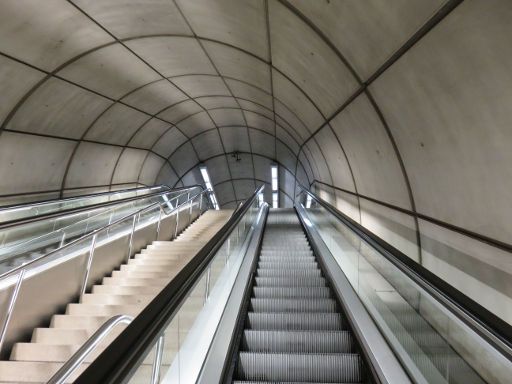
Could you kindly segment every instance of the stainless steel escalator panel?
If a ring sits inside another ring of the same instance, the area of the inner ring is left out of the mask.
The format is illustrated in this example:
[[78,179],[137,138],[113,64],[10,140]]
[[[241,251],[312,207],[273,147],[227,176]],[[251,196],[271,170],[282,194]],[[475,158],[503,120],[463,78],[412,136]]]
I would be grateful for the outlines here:
[[362,358],[357,352],[354,339],[326,280],[323,275],[301,227],[298,218],[293,210],[277,210],[270,213],[268,218],[250,300],[235,371],[235,383],[243,384],[258,383],[354,383],[363,382],[365,376]]

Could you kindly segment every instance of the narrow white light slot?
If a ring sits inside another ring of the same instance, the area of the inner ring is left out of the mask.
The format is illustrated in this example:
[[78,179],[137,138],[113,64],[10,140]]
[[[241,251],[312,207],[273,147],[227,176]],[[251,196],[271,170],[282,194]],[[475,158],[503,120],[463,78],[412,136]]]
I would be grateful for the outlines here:
[[274,208],[278,208],[279,204],[278,187],[278,166],[276,165],[271,165],[271,174],[272,194],[272,207]]
[[278,172],[277,165],[272,165],[271,168],[271,173],[272,187],[272,191],[278,191]]
[[258,196],[259,204],[260,208],[262,206],[264,202],[264,198],[263,193],[260,193]]
[[307,197],[306,203],[306,207],[307,209],[311,208],[312,199],[311,195],[308,194]]
[[204,181],[206,188],[207,189],[211,191],[210,195],[209,193],[210,199],[212,204],[216,210],[219,210],[219,206],[213,189],[207,169],[204,165],[203,167],[200,167],[200,171]]
[[274,208],[278,208],[278,194],[277,192],[273,192],[272,195],[272,207]]

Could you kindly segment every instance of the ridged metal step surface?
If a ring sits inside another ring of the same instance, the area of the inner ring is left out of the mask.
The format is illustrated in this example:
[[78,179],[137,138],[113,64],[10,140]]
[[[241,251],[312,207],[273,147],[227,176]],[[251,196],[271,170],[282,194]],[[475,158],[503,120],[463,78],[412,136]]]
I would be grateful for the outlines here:
[[269,262],[265,261],[261,261],[257,264],[259,269],[292,269],[290,268],[297,269],[313,269],[318,268],[318,264],[315,262],[309,262],[299,261],[295,260],[295,261],[289,260],[291,261],[271,261]]
[[331,290],[327,287],[253,287],[253,294],[255,298],[323,298],[327,298],[331,297]]
[[327,286],[326,278],[320,277],[309,277],[305,278],[289,277],[256,277],[255,280],[257,286],[282,287],[301,287],[307,286],[311,287],[316,286]]
[[256,274],[260,277],[296,277],[300,279],[306,277],[321,277],[321,271],[318,269],[258,269]]
[[360,382],[362,379],[361,374],[362,362],[360,356],[356,354],[296,354],[262,353],[240,352],[237,373],[241,379],[256,380],[279,381],[293,381],[299,380],[303,381],[346,382]]
[[285,257],[285,256],[281,257],[267,256],[261,256],[259,260],[261,261],[259,262],[280,263],[315,263],[316,259],[312,256],[289,256]]
[[271,313],[294,312],[302,313],[307,312],[335,312],[337,308],[335,300],[331,299],[286,299],[278,298],[280,299],[271,298],[273,299],[263,298],[264,299],[253,298],[251,301],[251,309],[255,312]]
[[304,313],[300,314],[294,313],[257,313],[249,312],[247,320],[247,327],[251,329],[260,330],[341,330],[346,326],[340,313]]
[[265,331],[245,330],[242,339],[242,347],[245,351],[256,352],[313,353],[349,353],[353,351],[354,345],[352,334],[348,331]]
[[244,330],[241,337],[234,375],[234,383],[245,384],[310,384],[361,383],[363,379],[362,359],[357,353],[354,339],[347,325],[326,279],[323,275],[315,256],[301,227],[297,216],[293,210],[271,210],[267,221],[250,300],[248,304]]

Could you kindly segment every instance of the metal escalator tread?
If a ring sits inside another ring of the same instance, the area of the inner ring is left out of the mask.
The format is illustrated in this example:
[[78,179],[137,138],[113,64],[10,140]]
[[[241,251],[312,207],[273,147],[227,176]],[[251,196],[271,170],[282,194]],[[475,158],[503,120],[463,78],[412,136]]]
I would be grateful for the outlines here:
[[361,357],[356,351],[355,343],[327,281],[323,276],[296,215],[293,210],[272,210],[268,218],[250,300],[234,374],[234,384],[298,384],[361,383],[364,379],[363,363]]

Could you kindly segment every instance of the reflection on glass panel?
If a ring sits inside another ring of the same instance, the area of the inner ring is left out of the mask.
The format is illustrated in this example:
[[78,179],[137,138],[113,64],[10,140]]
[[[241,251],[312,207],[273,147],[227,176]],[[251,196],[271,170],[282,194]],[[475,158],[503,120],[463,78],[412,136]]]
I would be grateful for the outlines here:
[[187,383],[194,383],[201,370],[203,360],[207,353],[240,267],[244,256],[243,247],[247,241],[249,232],[258,216],[258,200],[255,200],[253,206],[248,210],[228,237],[217,251],[215,255],[185,299],[179,309],[169,322],[164,332],[164,337],[162,361],[160,367],[160,378],[158,382],[182,384]]
[[314,200],[308,203],[307,197],[303,196],[301,202],[309,221],[316,229],[371,315],[415,382],[440,383],[504,383],[512,370],[511,363],[484,341],[479,336],[375,249],[359,237],[341,221]]

